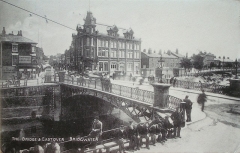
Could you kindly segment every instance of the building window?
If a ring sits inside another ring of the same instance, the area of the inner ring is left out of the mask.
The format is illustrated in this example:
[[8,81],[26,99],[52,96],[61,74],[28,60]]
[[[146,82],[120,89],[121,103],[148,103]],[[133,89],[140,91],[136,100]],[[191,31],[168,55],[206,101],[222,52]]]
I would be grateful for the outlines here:
[[18,45],[17,44],[13,44],[12,47],[12,52],[18,52]]
[[101,47],[101,40],[98,39],[97,41],[98,43],[98,47]]
[[18,55],[12,55],[12,66],[16,66],[18,62]]
[[125,51],[121,51],[122,56],[120,57],[125,58]]
[[104,47],[108,47],[108,41],[106,41],[106,46]]
[[108,71],[108,63],[105,62],[104,65],[104,71]]
[[91,39],[87,38],[87,46],[91,45],[90,44],[90,40]]
[[111,48],[114,48],[114,42],[112,40],[111,44]]
[[116,64],[111,64],[111,69],[116,69],[117,68]]
[[32,53],[35,53],[36,51],[36,47],[34,46],[32,46]]
[[132,52],[128,52],[128,58],[133,58],[133,53]]
[[103,63],[101,62],[99,62],[99,71],[103,71]]
[[123,41],[122,46],[122,48],[125,49],[125,43]]
[[128,70],[132,70],[132,63],[128,63]]
[[91,38],[91,46],[93,46],[93,38]]
[[118,57],[116,55],[116,51],[111,51],[111,57],[115,57],[113,58]]

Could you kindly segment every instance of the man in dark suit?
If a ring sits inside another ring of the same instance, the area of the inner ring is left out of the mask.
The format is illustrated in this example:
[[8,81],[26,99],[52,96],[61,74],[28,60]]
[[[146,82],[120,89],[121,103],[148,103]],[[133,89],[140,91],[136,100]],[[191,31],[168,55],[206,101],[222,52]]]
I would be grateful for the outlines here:
[[133,150],[135,150],[135,146],[137,150],[140,150],[140,145],[139,138],[140,138],[138,133],[136,125],[133,124],[133,121],[129,121],[130,124],[128,125],[126,129],[128,137],[129,141],[130,140],[129,144],[129,148]]
[[149,149],[150,149],[149,146],[149,142],[148,129],[148,125],[147,124],[149,123],[140,123],[137,125],[137,129],[139,133],[140,137],[140,147],[142,144],[142,139],[145,138],[146,140],[146,148]]
[[181,108],[177,107],[175,112],[172,113],[171,117],[173,121],[174,127],[174,137],[176,138],[177,137],[181,138],[180,134],[181,128],[181,124],[183,112],[181,111],[180,113],[180,109]]
[[117,142],[119,146],[119,151],[120,153],[124,153],[125,150],[124,145],[124,139],[127,139],[127,134],[126,130],[125,130],[123,125],[121,125],[119,129],[118,129],[116,134],[117,138]]
[[185,99],[182,100],[187,103],[185,105],[185,106],[187,117],[186,123],[187,122],[191,122],[191,116],[192,104],[193,104],[190,99],[187,98],[189,97],[188,94],[185,98]]

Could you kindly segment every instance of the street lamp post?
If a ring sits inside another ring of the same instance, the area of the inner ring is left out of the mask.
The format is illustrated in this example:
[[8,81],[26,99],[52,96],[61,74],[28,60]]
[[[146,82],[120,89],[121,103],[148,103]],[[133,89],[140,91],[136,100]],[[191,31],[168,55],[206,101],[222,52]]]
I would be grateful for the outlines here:
[[162,74],[163,76],[162,71],[162,67],[163,69],[162,62],[163,64],[164,60],[162,60],[162,55],[161,53],[160,60],[157,62],[161,63],[160,66],[160,72],[161,70],[160,79],[160,83],[163,83],[162,78]]

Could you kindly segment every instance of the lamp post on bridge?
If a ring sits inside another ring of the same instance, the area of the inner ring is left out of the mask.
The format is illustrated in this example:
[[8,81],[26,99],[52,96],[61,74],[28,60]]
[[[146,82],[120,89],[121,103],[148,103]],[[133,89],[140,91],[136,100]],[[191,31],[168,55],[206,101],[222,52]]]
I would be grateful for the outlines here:
[[162,74],[163,76],[162,72],[163,68],[162,63],[165,61],[163,60],[162,59],[162,55],[161,53],[160,60],[157,62],[161,63],[159,67],[156,69],[158,71],[157,75],[158,74],[159,77],[160,75],[160,81],[158,80],[160,83],[163,83],[162,78]]

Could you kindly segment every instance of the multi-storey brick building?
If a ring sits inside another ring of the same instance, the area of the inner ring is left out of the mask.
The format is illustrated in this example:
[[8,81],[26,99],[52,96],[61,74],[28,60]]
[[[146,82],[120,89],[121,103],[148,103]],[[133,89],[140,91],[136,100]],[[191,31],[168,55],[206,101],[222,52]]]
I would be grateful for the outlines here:
[[[167,78],[174,76],[173,75],[175,76],[174,71],[175,68],[179,68],[180,64],[179,63],[179,57],[176,57],[174,54],[173,56],[169,50],[167,53],[160,53],[162,52],[157,53],[154,51],[153,53],[151,49],[149,49],[146,53],[145,49],[144,52],[141,53],[141,71],[143,76],[146,77],[151,76],[155,76],[155,69],[159,67],[162,67],[163,69],[163,74],[166,75],[162,77]],[[160,59],[162,59],[162,62],[160,62]]]
[[2,33],[0,36],[0,40],[1,44],[0,48],[1,54],[1,73],[2,79],[9,79],[14,76],[31,78],[36,77],[36,70],[38,67],[36,56],[36,43],[29,39],[22,36],[22,31],[20,30],[17,35],[12,34],[14,33],[6,34],[5,28],[3,28]]
[[94,71],[103,72],[111,74],[117,71],[128,74],[139,74],[140,67],[141,51],[140,53],[141,47],[141,40],[134,37],[134,33],[132,29],[127,30],[123,30],[123,36],[120,36],[119,29],[116,25],[107,27],[107,33],[99,33],[96,29],[96,24],[97,26],[96,20],[93,16],[91,12],[87,12],[87,16],[84,20],[85,22],[83,26],[77,26],[77,35],[73,34],[72,37],[72,42],[73,54],[69,56],[74,59],[71,61],[75,70],[81,72],[87,69]]

